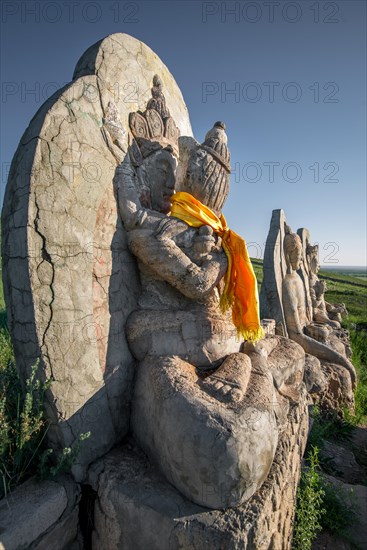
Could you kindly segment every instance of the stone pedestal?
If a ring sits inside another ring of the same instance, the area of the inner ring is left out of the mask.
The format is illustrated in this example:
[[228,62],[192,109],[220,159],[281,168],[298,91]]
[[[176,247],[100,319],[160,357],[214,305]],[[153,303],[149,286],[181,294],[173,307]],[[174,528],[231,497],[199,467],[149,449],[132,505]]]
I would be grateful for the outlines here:
[[[300,473],[301,462],[307,439],[308,425],[307,394],[303,389],[299,404],[291,406],[286,426],[280,437],[274,461],[267,478],[262,486],[245,504],[222,510],[211,510],[194,504],[184,497],[165,480],[132,440],[128,443],[110,452],[102,459],[93,464],[89,472],[90,482],[98,493],[95,511],[95,531],[93,535],[93,548],[108,550],[128,549],[141,550],[190,550],[194,548],[198,550],[222,550],[267,549],[286,550],[291,548],[292,526],[295,508],[296,489]],[[212,455],[213,464],[219,457]]]

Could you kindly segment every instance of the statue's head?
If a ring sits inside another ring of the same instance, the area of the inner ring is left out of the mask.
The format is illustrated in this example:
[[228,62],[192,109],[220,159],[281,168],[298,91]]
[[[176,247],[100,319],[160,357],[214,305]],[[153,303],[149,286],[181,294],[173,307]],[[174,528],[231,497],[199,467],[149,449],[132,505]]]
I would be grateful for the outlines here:
[[204,143],[200,144],[192,138],[186,137],[179,138],[179,164],[176,177],[176,190],[188,192],[219,215],[229,192],[230,178],[230,155],[227,144],[227,138],[225,130],[225,124],[222,122],[216,122],[211,130],[207,133]]
[[319,249],[318,245],[312,245],[308,244],[306,250],[307,262],[310,270],[313,274],[317,274],[320,268],[319,261]]
[[145,207],[151,209],[167,214],[170,211],[171,205],[170,199],[175,191],[175,173],[177,165],[177,161],[173,153],[172,148],[168,147],[163,149],[158,150],[143,160],[142,164],[137,168],[138,184],[141,204]]
[[295,233],[293,233],[288,225],[285,225],[285,235],[283,244],[285,257],[288,268],[292,268],[294,270],[298,270],[302,262],[302,257],[303,251],[302,242],[299,236]]
[[321,280],[317,280],[314,287],[317,299],[323,296],[327,289],[327,285],[325,281]]
[[147,104],[146,112],[132,112],[129,117],[129,124],[133,137],[129,149],[130,158],[138,176],[137,181],[141,204],[147,208],[167,214],[171,208],[170,197],[174,194],[175,184],[175,173],[177,165],[178,151],[178,138],[180,133],[166,106],[162,83],[156,74],[153,79],[152,97]]

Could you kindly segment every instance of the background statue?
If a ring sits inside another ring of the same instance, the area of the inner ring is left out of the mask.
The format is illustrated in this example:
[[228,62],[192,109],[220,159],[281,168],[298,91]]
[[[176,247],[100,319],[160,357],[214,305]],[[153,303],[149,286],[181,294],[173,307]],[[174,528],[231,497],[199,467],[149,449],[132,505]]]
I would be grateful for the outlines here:
[[303,246],[303,256],[301,265],[298,272],[302,279],[302,271],[305,270],[307,275],[304,280],[305,296],[309,295],[311,302],[311,322],[308,329],[311,336],[315,335],[314,337],[325,343],[327,342],[329,346],[349,358],[351,355],[351,349],[349,343],[349,334],[347,330],[341,328],[342,315],[348,315],[344,304],[338,304],[334,305],[326,302],[324,295],[327,289],[326,281],[318,279],[318,273],[320,268],[319,259],[319,246],[310,244],[310,235],[308,229],[300,229],[296,232],[301,238]]
[[[346,405],[353,409],[353,396],[352,389],[356,383],[356,375],[354,367],[346,356],[345,346],[342,340],[335,335],[330,324],[315,322],[309,322],[306,306],[307,291],[312,295],[310,288],[304,287],[308,280],[302,279],[299,273],[303,256],[303,247],[301,239],[298,235],[292,232],[285,222],[285,217],[283,211],[275,210],[273,214],[267,245],[268,249],[264,257],[264,278],[261,296],[263,301],[262,308],[277,311],[280,294],[285,329],[289,337],[300,345],[308,355],[318,359],[322,362],[323,371],[328,373],[329,383],[324,390],[325,398],[324,402],[328,404],[333,403],[333,407],[339,409]],[[279,266],[269,260],[272,256],[270,249],[274,242],[274,228],[279,224],[278,236],[280,232],[280,224],[282,239],[279,243],[286,267],[286,273],[279,274]],[[281,287],[272,283],[281,278]],[[331,378],[339,380],[336,384],[331,384]],[[278,270],[278,278],[272,274]],[[334,391],[334,396],[330,397],[329,393]],[[311,359],[314,369],[316,363]],[[317,299],[316,291],[313,299]]]
[[327,289],[326,282],[319,279],[318,274],[320,269],[319,258],[319,246],[310,244],[310,236],[308,230],[300,229],[296,232],[301,238],[304,248],[303,264],[306,268],[308,274],[309,290],[312,303],[313,321],[320,323],[324,323],[335,328],[340,328],[341,314],[347,314],[344,304],[339,304],[335,305],[327,303],[324,295]]
[[309,244],[306,249],[307,259],[309,267],[309,275],[310,291],[312,298],[314,314],[314,320],[318,322],[324,322],[329,325],[336,328],[340,328],[340,324],[342,320],[342,316],[347,316],[348,314],[344,303],[332,304],[327,302],[324,295],[327,289],[327,284],[325,281],[318,278],[318,273],[320,268],[319,259],[319,248],[317,244],[313,246]]

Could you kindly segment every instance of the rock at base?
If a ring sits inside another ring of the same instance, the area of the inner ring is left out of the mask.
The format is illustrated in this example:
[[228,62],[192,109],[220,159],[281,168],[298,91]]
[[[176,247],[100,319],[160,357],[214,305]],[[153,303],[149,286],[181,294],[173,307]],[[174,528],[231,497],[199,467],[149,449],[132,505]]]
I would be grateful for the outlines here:
[[44,550],[48,549],[59,550],[70,548],[70,544],[76,539],[78,528],[78,511],[79,491],[76,485],[65,478],[60,482],[31,478],[17,488],[0,502],[0,550],[21,550],[31,548],[38,550]]
[[321,362],[321,368],[322,372],[327,382],[325,389],[319,394],[319,404],[322,409],[334,411],[343,416],[345,408],[347,409],[354,415],[354,395],[350,377],[348,371],[339,365],[325,362]]

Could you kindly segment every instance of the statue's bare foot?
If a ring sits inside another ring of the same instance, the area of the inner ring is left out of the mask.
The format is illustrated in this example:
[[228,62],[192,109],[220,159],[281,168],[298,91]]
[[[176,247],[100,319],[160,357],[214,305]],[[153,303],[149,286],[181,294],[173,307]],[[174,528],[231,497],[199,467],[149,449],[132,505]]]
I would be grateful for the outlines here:
[[239,402],[243,397],[246,391],[251,372],[251,361],[249,357],[243,353],[235,353],[230,355],[225,359],[220,367],[213,373],[208,375],[201,383],[206,391],[221,401],[226,402]]

